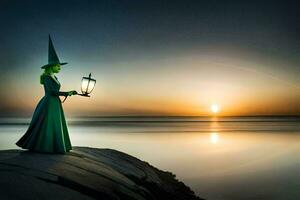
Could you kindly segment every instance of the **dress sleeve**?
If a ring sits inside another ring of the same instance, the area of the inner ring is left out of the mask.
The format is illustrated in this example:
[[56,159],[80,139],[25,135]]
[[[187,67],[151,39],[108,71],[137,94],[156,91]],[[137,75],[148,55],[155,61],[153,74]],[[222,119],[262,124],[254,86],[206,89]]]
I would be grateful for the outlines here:
[[53,84],[53,80],[51,80],[51,77],[47,76],[45,76],[44,79],[44,83],[45,91],[46,93],[51,95],[54,96],[68,96],[68,92],[59,91],[59,90],[55,88]]

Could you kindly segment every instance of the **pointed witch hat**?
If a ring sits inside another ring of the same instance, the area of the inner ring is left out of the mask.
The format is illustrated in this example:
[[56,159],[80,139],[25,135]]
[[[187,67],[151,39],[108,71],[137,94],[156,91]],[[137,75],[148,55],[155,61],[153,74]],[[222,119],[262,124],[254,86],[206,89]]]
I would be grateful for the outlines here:
[[49,39],[48,54],[48,64],[45,65],[40,68],[44,69],[47,68],[49,66],[57,64],[64,65],[68,63],[65,62],[61,63],[59,60],[59,59],[56,53],[55,49],[53,45],[52,40],[49,34]]

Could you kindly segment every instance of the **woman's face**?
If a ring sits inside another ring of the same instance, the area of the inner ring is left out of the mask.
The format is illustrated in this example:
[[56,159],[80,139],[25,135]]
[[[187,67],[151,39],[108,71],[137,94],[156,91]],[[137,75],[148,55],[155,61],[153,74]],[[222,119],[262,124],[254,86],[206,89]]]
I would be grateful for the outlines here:
[[53,74],[54,73],[59,73],[59,72],[61,68],[59,64],[58,64],[52,67]]

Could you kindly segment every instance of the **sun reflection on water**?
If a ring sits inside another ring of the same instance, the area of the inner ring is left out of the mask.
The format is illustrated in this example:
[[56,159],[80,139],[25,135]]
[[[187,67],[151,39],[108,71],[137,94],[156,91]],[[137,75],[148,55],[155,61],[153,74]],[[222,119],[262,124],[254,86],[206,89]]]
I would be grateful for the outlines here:
[[213,144],[217,144],[219,140],[219,136],[218,133],[214,132],[210,134],[210,142]]

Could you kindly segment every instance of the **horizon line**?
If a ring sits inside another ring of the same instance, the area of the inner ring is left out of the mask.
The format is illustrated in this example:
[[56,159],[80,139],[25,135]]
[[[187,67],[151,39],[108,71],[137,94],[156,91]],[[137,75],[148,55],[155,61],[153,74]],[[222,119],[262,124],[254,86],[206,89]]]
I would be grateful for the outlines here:
[[[105,118],[103,117],[110,118],[140,118],[180,118],[178,117],[185,118],[218,118],[218,117],[222,118],[249,117],[300,117],[300,114],[296,114],[290,115],[288,114],[284,115],[280,114],[268,115],[263,114],[261,115],[257,114],[259,115],[231,115],[233,116],[227,115],[198,115],[200,116],[192,115],[81,115],[67,116],[65,117],[72,118],[81,118],[79,117],[86,118]],[[32,117],[31,115],[29,116],[0,116],[0,118],[23,118]]]

